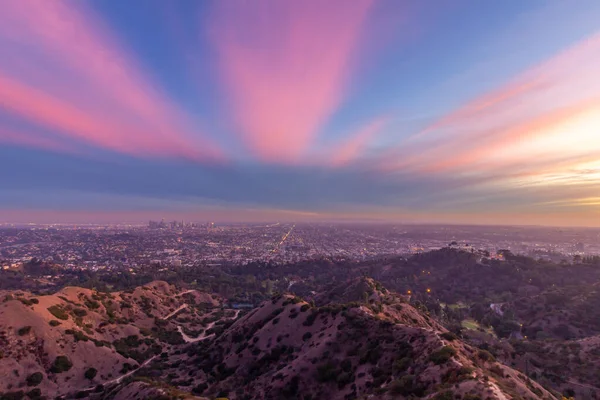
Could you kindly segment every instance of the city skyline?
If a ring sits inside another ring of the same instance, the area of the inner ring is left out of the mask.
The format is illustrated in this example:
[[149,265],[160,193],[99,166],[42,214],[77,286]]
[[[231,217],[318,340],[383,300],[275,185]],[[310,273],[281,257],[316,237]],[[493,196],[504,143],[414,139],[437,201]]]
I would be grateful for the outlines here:
[[600,227],[600,82],[600,3],[585,0],[581,3],[508,1],[488,5],[474,1],[353,1],[253,2],[69,1],[8,0],[0,5],[0,151],[1,160],[0,222],[21,223],[146,222],[150,219],[201,221],[389,221],[409,223],[503,224]]

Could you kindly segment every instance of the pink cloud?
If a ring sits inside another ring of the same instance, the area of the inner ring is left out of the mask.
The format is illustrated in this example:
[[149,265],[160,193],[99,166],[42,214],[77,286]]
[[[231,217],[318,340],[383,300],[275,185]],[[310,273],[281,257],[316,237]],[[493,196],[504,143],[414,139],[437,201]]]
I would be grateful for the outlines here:
[[3,3],[0,18],[0,38],[13,46],[14,58],[0,60],[0,102],[13,113],[53,129],[60,129],[62,133],[95,145],[130,154],[180,156],[196,159],[213,159],[222,157],[221,152],[204,137],[193,134],[186,125],[183,113],[156,88],[138,65],[123,51],[107,29],[80,3],[37,0],[10,0]]
[[[443,117],[410,138],[412,140],[437,131],[462,126],[467,122],[490,118],[497,118],[499,114],[509,108],[518,110],[522,114],[524,106],[530,106],[533,101],[538,103],[531,111],[545,110],[549,107],[567,103],[574,98],[582,98],[590,90],[581,90],[584,85],[594,77],[596,70],[594,66],[598,63],[597,53],[600,48],[600,32],[587,38],[547,60],[521,74],[504,86],[481,96]],[[547,99],[548,94],[559,91],[568,97],[562,98]],[[574,89],[572,85],[577,85],[578,89]]]
[[385,118],[378,118],[365,126],[343,143],[337,151],[332,157],[331,164],[335,166],[341,166],[346,165],[355,160],[361,153],[377,133],[378,134],[388,120]]
[[[440,161],[432,163],[428,167],[429,170],[434,172],[461,169],[479,163],[489,163],[490,166],[496,164],[496,167],[502,167],[502,163],[496,163],[488,161],[490,153],[484,150],[487,148],[491,153],[511,146],[518,142],[530,140],[536,137],[542,137],[549,131],[562,124],[566,124],[570,121],[588,113],[594,110],[600,110],[600,93],[599,99],[587,100],[569,107],[562,109],[555,110],[551,113],[545,114],[540,117],[529,120],[524,123],[508,127],[495,132],[490,138],[485,141],[485,148],[478,146],[472,146],[455,152],[455,155],[451,155]],[[562,149],[554,149],[556,155],[563,155]],[[520,154],[515,154],[517,160],[523,156]],[[510,162],[510,156],[503,158]]]
[[104,118],[100,115],[91,115],[78,109],[77,105],[66,102],[35,89],[10,80],[0,75],[0,105],[4,108],[15,113],[40,126],[54,130],[61,134],[86,142],[116,151],[138,155],[159,155],[164,154],[194,157],[183,145],[178,146],[167,137],[154,135],[150,132],[140,132],[138,127],[133,127],[116,124],[109,118]]
[[29,147],[40,148],[62,153],[79,153],[78,149],[73,145],[60,140],[54,137],[49,137],[37,134],[24,133],[6,129],[0,129],[0,143],[12,144]]
[[[525,176],[535,176],[540,166],[534,161],[543,157],[549,167],[554,160],[578,159],[592,151],[600,151],[600,138],[592,130],[600,128],[597,116],[600,111],[600,82],[597,77],[600,69],[600,34],[594,34],[537,66],[526,71],[504,86],[483,95],[444,116],[413,136],[401,146],[388,153],[380,164],[380,169],[388,172],[402,170],[427,174],[459,174],[467,176],[487,174],[493,175],[500,171],[510,174],[506,169],[518,169]],[[580,143],[586,141],[585,146]]]
[[298,161],[329,117],[336,111],[343,99],[349,75],[352,71],[356,47],[372,0],[336,1],[303,0],[294,1],[217,2],[214,23],[211,34],[215,42],[225,85],[230,94],[235,121],[238,125],[243,140],[254,155],[264,161],[289,163]]

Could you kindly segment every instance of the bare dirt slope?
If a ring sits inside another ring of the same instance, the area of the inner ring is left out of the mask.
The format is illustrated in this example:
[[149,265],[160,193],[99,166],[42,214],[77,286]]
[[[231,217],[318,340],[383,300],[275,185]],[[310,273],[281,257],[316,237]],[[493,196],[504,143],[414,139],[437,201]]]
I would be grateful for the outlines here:
[[[319,307],[310,305],[301,299],[288,295],[276,297],[235,322],[216,339],[188,346],[186,354],[174,355],[160,368],[183,388],[209,397],[226,396],[232,399],[355,399],[373,396],[378,399],[407,398],[430,398],[438,400],[459,398],[470,399],[522,399],[555,398],[552,394],[523,375],[494,361],[490,355],[467,346],[429,317],[405,302],[403,298],[389,292],[370,279],[361,278],[337,288],[318,297]],[[346,301],[342,303],[326,303],[331,300]]]
[[173,322],[161,319],[187,302],[191,305],[187,311],[187,321],[196,318],[194,305],[205,302],[212,306],[219,304],[209,295],[192,291],[181,294],[179,290],[165,282],[157,281],[128,292],[100,293],[92,290],[74,287],[67,287],[52,295],[36,296],[26,292],[7,292],[0,301],[0,376],[10,378],[0,380],[0,393],[38,393],[50,397],[68,394],[86,388],[114,381],[151,357],[169,350],[172,346],[184,343]]
[[291,295],[279,295],[246,313],[221,309],[218,297],[193,291],[182,291],[164,282],[156,282],[125,292],[105,293],[70,287],[48,296],[34,296],[29,293],[7,293],[0,305],[0,375],[9,378],[0,381],[0,396],[40,398],[139,399],[153,398],[158,399],[228,398],[232,400],[292,399],[307,400],[396,399],[473,400],[551,399],[555,396],[524,375],[496,361],[490,353],[471,347],[446,330],[425,312],[410,305],[405,298],[389,291],[370,278],[358,278],[318,294],[311,303]]

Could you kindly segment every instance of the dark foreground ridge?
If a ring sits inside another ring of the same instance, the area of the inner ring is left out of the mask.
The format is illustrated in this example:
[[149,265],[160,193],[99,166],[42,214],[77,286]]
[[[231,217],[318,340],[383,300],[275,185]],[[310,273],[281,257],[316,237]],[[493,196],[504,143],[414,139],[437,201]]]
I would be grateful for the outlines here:
[[525,375],[496,361],[491,354],[466,344],[424,312],[410,305],[407,298],[390,292],[371,278],[357,278],[317,295],[309,302],[290,294],[278,295],[243,315],[236,311],[222,310],[220,298],[192,290],[181,290],[164,282],[154,282],[131,291],[107,294],[79,288],[66,288],[53,295],[36,297],[24,292],[8,294],[0,309],[4,355],[0,363],[2,375],[12,377],[0,383],[4,398],[30,397],[111,399],[152,398],[309,399],[413,398],[446,399],[550,399],[556,396]]

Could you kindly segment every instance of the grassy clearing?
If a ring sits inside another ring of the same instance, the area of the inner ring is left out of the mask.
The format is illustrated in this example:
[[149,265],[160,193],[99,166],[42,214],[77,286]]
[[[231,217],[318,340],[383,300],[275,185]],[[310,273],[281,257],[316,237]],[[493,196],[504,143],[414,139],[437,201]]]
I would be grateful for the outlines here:
[[464,319],[461,324],[464,327],[462,328],[473,330],[478,330],[480,329],[480,325],[474,320],[470,319]]
[[495,337],[496,337],[496,335],[492,327],[483,327],[476,321],[472,319],[464,319],[461,324],[464,329],[480,331],[482,331],[486,333]]
[[448,307],[453,310],[464,309],[468,308],[469,307],[465,304],[461,302],[458,302],[454,304],[449,304]]

